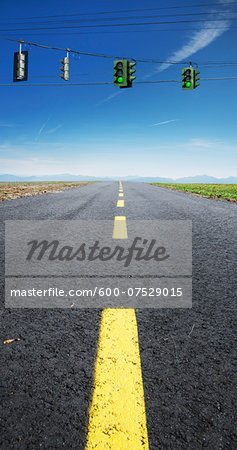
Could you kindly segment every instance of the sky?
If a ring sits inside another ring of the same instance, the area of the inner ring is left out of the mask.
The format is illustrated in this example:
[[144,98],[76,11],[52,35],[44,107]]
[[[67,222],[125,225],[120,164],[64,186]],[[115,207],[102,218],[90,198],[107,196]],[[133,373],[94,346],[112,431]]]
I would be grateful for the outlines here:
[[[158,0],[144,0],[112,2],[108,0],[95,1],[61,0],[51,0],[38,2],[30,0],[1,2],[0,36],[59,48],[63,50],[48,49],[23,43],[22,50],[29,50],[28,82],[12,83],[14,52],[19,51],[19,42],[0,39],[1,64],[0,157],[0,174],[12,174],[20,176],[49,175],[65,173],[104,177],[143,176],[175,178],[205,174],[220,178],[237,175],[237,79],[217,80],[204,80],[203,78],[237,77],[237,2],[229,0],[172,0],[165,2]],[[136,59],[136,81],[130,89],[121,89],[113,85],[113,60],[124,57]],[[188,67],[190,61],[200,72],[200,86],[192,91],[182,91],[182,67]],[[70,78],[68,82],[60,78],[60,60],[66,56],[66,48],[85,53],[99,54],[107,57],[69,54],[69,68]],[[112,83],[99,85],[70,85],[70,83]],[[32,86],[39,83],[60,85]],[[161,83],[150,83],[153,81],[165,81]],[[160,25],[153,22],[167,22]]]

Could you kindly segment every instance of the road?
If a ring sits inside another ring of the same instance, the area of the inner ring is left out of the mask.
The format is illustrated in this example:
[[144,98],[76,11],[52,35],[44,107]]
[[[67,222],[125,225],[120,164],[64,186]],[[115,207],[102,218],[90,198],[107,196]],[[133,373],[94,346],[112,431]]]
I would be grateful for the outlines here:
[[[101,317],[101,310],[61,309],[4,309],[4,220],[61,219],[113,220],[116,215],[126,216],[127,224],[131,220],[161,220],[188,219],[193,221],[193,304],[191,309],[137,309],[136,313],[149,445],[150,450],[166,448],[177,449],[233,449],[237,447],[234,416],[236,401],[235,393],[236,345],[235,339],[236,321],[237,264],[236,259],[237,237],[237,206],[228,202],[203,198],[182,192],[172,191],[141,183],[124,182],[124,207],[117,207],[119,182],[101,182],[52,194],[47,194],[7,201],[0,204],[1,229],[1,276],[0,283],[2,307],[1,346],[1,377],[2,385],[1,420],[2,428],[0,449],[59,449],[64,448],[83,449],[85,445],[89,406],[93,385],[94,369]],[[20,341],[3,344],[3,340],[20,337]]]

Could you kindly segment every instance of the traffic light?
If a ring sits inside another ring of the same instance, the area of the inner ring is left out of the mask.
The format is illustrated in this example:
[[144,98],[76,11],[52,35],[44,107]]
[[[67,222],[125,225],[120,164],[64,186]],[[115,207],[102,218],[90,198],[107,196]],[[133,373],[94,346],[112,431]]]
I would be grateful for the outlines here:
[[185,90],[193,90],[195,86],[194,70],[193,67],[189,67],[187,68],[183,68],[182,71],[182,89]]
[[15,52],[14,55],[14,59],[13,78],[13,82],[26,81],[28,77],[28,51],[21,51],[19,52]]
[[192,90],[196,88],[196,87],[200,85],[201,84],[197,82],[201,79],[197,76],[201,73],[198,71],[196,71],[193,67],[189,67],[187,68],[183,68],[182,71],[182,89],[185,90]]
[[60,61],[63,65],[60,69],[63,73],[64,74],[60,74],[60,77],[67,81],[69,80],[69,57],[67,57],[69,56],[65,57],[61,60]]
[[195,85],[194,87],[196,88],[196,87],[200,85],[201,84],[197,82],[200,80],[200,77],[197,76],[200,74],[200,71],[198,71],[194,70]]
[[114,66],[114,86],[127,87],[128,87],[127,67],[127,60],[125,59],[121,60],[116,60],[113,62]]
[[128,61],[127,66],[128,83],[128,87],[132,87],[132,83],[136,78],[137,77],[132,75],[136,72],[136,62],[132,62]]

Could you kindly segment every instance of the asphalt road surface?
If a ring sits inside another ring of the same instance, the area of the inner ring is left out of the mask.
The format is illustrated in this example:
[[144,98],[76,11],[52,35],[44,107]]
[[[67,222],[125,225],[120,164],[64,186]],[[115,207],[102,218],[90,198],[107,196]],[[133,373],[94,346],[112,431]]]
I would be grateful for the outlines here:
[[[1,226],[0,230],[1,270],[0,288],[2,305],[1,318],[1,428],[0,449],[83,449],[85,444],[89,404],[92,392],[94,368],[101,316],[101,310],[63,309],[4,309],[4,220],[61,219],[67,220],[84,219],[113,219],[117,214],[126,216],[127,221],[136,219],[149,220],[191,219],[193,226],[193,305],[191,309],[136,309],[149,445],[150,450],[165,449],[236,449],[236,398],[235,394],[236,378],[236,329],[237,263],[236,259],[237,241],[237,205],[232,203],[204,198],[181,192],[173,191],[141,183],[123,182],[125,207],[117,208],[118,182],[101,182],[52,194],[47,194],[7,201],[0,204]],[[2,343],[9,338],[20,338],[20,340],[7,344]]]

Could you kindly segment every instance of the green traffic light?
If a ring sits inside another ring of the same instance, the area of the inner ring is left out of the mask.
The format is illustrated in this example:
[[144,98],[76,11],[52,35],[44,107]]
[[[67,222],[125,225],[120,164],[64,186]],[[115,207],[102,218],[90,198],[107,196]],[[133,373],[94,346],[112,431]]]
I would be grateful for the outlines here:
[[120,83],[124,82],[123,81],[123,77],[119,76],[121,77],[118,77],[117,81]]
[[188,81],[186,84],[186,87],[190,87],[191,85],[190,81],[189,83]]

